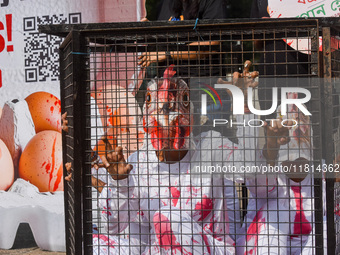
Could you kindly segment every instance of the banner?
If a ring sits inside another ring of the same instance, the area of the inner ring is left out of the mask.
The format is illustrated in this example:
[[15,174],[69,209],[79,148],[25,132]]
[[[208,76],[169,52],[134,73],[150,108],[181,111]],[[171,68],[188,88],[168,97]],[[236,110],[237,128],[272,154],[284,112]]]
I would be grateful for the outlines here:
[[338,17],[340,13],[339,9],[340,7],[340,1],[336,0],[328,0],[324,1],[316,0],[284,0],[286,1],[278,0],[268,0],[269,11],[269,15],[273,18],[279,18],[292,17],[303,18],[326,17]]
[[0,108],[7,100],[18,99],[23,99],[27,96],[35,91],[45,91],[57,95],[59,94],[58,48],[63,39],[58,37],[38,33],[38,26],[45,24],[71,24],[101,22],[118,22],[137,21],[145,14],[143,0],[115,1],[98,1],[84,0],[78,1],[62,0],[58,1],[46,0],[1,0],[0,8],[1,12],[0,17]]
[[[283,1],[279,0],[269,0],[268,3],[268,12],[271,18],[305,18],[328,17],[340,17],[340,0],[287,0]],[[293,48],[298,50],[304,53],[310,54],[311,47],[310,44],[310,40],[306,39],[287,39],[287,44]],[[339,46],[339,41],[333,38],[331,44],[332,42],[332,48],[337,49]],[[322,51],[322,41],[319,37],[319,50]]]
[[[41,33],[38,30],[40,25],[55,24],[69,24],[138,21],[145,16],[145,0],[108,1],[77,0],[0,0],[0,214],[2,218],[1,225],[7,224],[0,233],[0,249],[10,249],[13,244],[17,225],[21,222],[29,222],[39,247],[48,250],[61,251],[65,250],[65,237],[63,203],[63,168],[61,144],[61,118],[59,72],[59,47],[63,40],[62,38]],[[33,218],[25,217],[26,214],[38,215],[41,221],[37,223]],[[44,237],[57,235],[49,240]],[[16,207],[15,214],[10,210]],[[41,222],[47,227],[42,229]],[[52,232],[44,231],[49,228]],[[44,199],[48,194],[48,200]],[[131,72],[130,77],[135,73]]]

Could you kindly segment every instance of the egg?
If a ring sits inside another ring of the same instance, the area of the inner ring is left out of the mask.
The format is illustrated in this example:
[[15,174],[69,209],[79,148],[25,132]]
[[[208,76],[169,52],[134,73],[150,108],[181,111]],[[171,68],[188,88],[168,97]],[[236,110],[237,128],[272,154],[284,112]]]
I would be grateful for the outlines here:
[[53,130],[61,132],[61,104],[59,98],[49,93],[45,92],[35,92],[25,98],[29,108],[35,127],[36,133],[40,132],[44,130]]
[[0,139],[0,190],[7,190],[13,184],[14,180],[14,167],[12,158],[10,153],[7,147],[4,142]]
[[19,177],[37,186],[40,192],[44,192],[51,191],[49,192],[62,191],[63,189],[63,178],[62,155],[62,144],[61,133],[56,131],[46,130],[38,133],[29,141],[21,155],[19,163]]

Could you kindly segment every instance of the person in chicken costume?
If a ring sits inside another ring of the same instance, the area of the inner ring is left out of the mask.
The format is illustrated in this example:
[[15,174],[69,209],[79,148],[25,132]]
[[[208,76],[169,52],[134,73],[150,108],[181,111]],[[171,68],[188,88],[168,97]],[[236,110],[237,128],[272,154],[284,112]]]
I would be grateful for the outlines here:
[[[97,234],[93,235],[93,254],[235,254],[235,221],[237,224],[238,201],[233,182],[245,182],[245,175],[239,172],[222,175],[203,173],[196,169],[205,169],[211,166],[235,166],[237,170],[243,165],[254,165],[256,154],[254,138],[256,129],[248,127],[239,128],[237,132],[238,144],[233,143],[216,131],[205,132],[196,137],[192,137],[193,109],[188,86],[182,79],[176,78],[172,65],[166,69],[162,78],[152,80],[148,85],[143,111],[143,126],[146,134],[143,147],[125,160],[121,148],[117,147],[106,156],[101,157],[102,163],[109,173],[109,178],[105,181],[92,178],[93,185],[100,192],[99,201],[102,221],[106,226],[109,235]],[[280,145],[288,142],[288,129],[284,127],[267,127],[268,141],[264,148],[258,154],[267,156],[261,158],[265,161],[272,161],[276,158]],[[234,73],[233,83],[240,88],[254,87],[258,84],[254,79],[258,74],[249,72],[250,63],[248,60],[243,73]],[[129,239],[118,236],[129,226]],[[249,114],[236,116],[238,121],[247,120]],[[131,227],[132,222],[137,223],[137,227]],[[249,182],[256,183],[250,176]],[[245,112],[249,111],[245,105]]]

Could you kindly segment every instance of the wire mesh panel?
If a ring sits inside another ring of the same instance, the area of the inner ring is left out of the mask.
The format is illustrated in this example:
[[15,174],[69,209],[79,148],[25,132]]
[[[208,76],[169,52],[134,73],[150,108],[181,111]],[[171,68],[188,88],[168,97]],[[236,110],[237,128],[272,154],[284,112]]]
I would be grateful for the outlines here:
[[[63,144],[69,145],[65,148],[63,148],[63,157],[67,162],[74,163],[74,137],[73,118],[74,114],[73,101],[72,97],[74,93],[73,84],[73,56],[71,55],[72,49],[72,42],[70,39],[64,41],[64,51],[60,54],[60,58],[62,59],[60,68],[63,70],[60,80],[65,83],[64,87],[61,91],[61,96],[66,99],[62,101],[62,105],[63,111],[67,111],[69,116],[69,136],[63,136]],[[67,195],[65,195],[65,210],[68,210],[66,221],[66,226],[67,236],[74,236],[76,227],[75,218],[75,189],[74,180],[65,186],[64,190]],[[67,249],[70,254],[74,254],[76,249],[75,238],[69,238],[66,243]]]
[[66,170],[64,176],[71,174],[64,188],[65,194],[65,210],[67,211],[66,224],[66,245],[68,254],[79,254],[84,248],[83,242],[91,242],[92,235],[88,234],[92,231],[91,214],[87,213],[90,208],[90,201],[83,198],[91,196],[90,190],[86,188],[86,177],[84,173],[86,166],[86,161],[83,159],[88,157],[84,148],[90,147],[90,135],[86,131],[86,126],[90,126],[90,121],[89,100],[86,96],[85,91],[88,90],[86,83],[88,74],[86,68],[88,62],[83,56],[72,54],[75,52],[80,52],[86,50],[86,44],[80,45],[80,34],[76,32],[71,32],[62,45],[63,49],[60,53],[60,69],[63,71],[60,77],[61,85],[61,95],[64,99],[62,103],[62,108],[67,117],[67,132],[64,132],[63,141],[63,155]]
[[[328,222],[327,227],[328,231],[328,235],[332,236],[334,232],[334,238],[327,244],[331,247],[330,252],[336,254],[340,254],[340,238],[339,234],[340,229],[339,208],[339,197],[340,193],[338,164],[340,163],[340,131],[339,127],[340,109],[340,87],[338,82],[339,76],[339,49],[336,45],[337,40],[339,37],[339,31],[332,28],[324,28],[324,67],[325,78],[327,78],[325,89],[325,102],[327,102],[327,110],[325,113],[328,117],[324,118],[327,125],[327,130],[328,134],[332,134],[331,136],[327,136],[328,140],[326,138],[327,146],[327,152],[325,155],[326,163],[331,164],[335,164],[335,169],[329,172],[330,178],[327,179],[327,202],[331,204],[334,200],[334,210],[329,210],[327,207],[327,216]],[[333,241],[335,238],[335,246]]]
[[[72,173],[65,186],[65,194],[67,221],[68,254],[313,254],[334,253],[337,248],[332,245],[339,238],[338,203],[338,185],[334,181],[335,158],[339,151],[339,87],[333,78],[338,76],[338,43],[334,20],[272,20],[234,22],[218,21],[212,25],[209,21],[168,23],[91,24],[74,26],[61,48],[61,83],[63,110],[67,112],[69,131],[63,135],[64,162],[69,164],[64,174]],[[49,26],[42,29],[46,32],[64,36],[71,28],[63,26]]]

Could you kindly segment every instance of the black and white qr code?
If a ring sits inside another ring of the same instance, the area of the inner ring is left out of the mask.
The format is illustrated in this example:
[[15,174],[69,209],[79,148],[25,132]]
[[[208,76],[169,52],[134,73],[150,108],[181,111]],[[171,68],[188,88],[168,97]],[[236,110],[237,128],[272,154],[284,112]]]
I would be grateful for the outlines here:
[[38,32],[39,25],[60,24],[76,24],[81,23],[81,13],[72,13],[67,15],[63,14],[47,15],[32,17],[27,17],[23,19],[24,40],[25,82],[38,82],[59,81],[59,55],[58,50],[63,38]]

